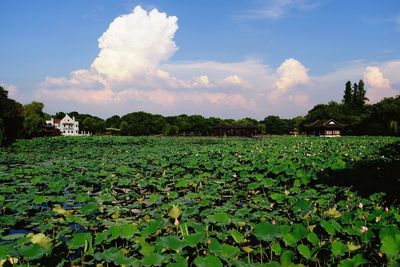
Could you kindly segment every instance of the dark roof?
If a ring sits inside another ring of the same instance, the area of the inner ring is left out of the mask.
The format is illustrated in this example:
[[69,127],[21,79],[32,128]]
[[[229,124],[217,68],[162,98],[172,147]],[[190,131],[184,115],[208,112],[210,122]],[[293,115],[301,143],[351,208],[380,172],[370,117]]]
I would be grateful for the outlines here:
[[258,129],[258,127],[253,125],[218,125],[214,126],[214,129]]
[[46,124],[42,126],[44,127],[42,128],[51,129],[55,129],[56,127],[54,125]]
[[332,119],[318,120],[310,124],[305,125],[305,127],[310,128],[322,128],[320,127],[327,128],[342,128],[346,126],[347,125],[338,122]]

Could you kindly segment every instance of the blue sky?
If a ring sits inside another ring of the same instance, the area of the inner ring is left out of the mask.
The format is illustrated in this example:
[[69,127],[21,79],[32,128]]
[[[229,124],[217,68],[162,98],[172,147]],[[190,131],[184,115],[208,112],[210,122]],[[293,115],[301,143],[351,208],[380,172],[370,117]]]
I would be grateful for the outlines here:
[[[46,112],[69,111],[87,112],[103,117],[141,110],[168,115],[185,113],[238,118],[248,116],[260,119],[271,114],[287,117],[305,114],[313,105],[331,100],[340,101],[346,80],[366,80],[372,103],[384,97],[399,94],[400,52],[400,2],[396,0],[375,1],[315,0],[193,1],[84,1],[72,0],[58,1],[40,0],[36,1],[2,0],[0,6],[2,13],[0,20],[0,60],[0,83],[9,90],[11,96],[24,103],[35,101],[45,102]],[[105,36],[102,50],[98,39]],[[121,15],[120,23],[113,23]]]

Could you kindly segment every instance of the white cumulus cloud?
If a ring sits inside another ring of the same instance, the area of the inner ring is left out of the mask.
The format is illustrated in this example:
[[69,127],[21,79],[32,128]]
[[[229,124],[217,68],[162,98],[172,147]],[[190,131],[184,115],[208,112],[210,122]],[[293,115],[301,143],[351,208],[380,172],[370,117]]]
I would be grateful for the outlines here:
[[100,52],[91,67],[111,79],[120,80],[131,79],[136,75],[154,71],[162,61],[166,60],[178,49],[173,39],[178,28],[177,17],[173,16],[168,16],[164,13],[160,12],[156,9],[148,12],[139,6],[137,6],[132,13],[118,17],[110,24],[108,29],[99,39],[99,44]]
[[301,63],[293,58],[289,58],[284,61],[277,70],[279,76],[279,80],[275,84],[276,90],[283,92],[287,91],[291,87],[298,84],[307,84],[310,80],[307,71],[306,67]]
[[367,85],[367,97],[371,103],[379,102],[382,98],[395,96],[397,92],[391,86],[389,79],[385,78],[379,67],[370,67],[370,66],[365,69],[364,74],[364,79]]
[[302,63],[295,59],[289,58],[284,61],[279,67],[276,72],[277,72],[278,78],[275,83],[273,91],[269,94],[267,98],[270,103],[279,102],[290,100],[295,100],[294,102],[295,104],[300,103],[304,106],[304,97],[301,97],[302,101],[299,101],[300,97],[295,97],[292,95],[290,93],[291,88],[302,85],[310,83],[310,80],[307,69]]

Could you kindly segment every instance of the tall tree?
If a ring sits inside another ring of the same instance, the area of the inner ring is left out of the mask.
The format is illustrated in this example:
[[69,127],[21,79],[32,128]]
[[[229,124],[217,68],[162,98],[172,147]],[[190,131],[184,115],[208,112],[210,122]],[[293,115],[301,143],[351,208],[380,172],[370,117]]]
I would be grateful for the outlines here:
[[351,83],[350,81],[347,81],[345,85],[345,89],[343,98],[342,103],[346,105],[351,105],[352,103],[353,93]]
[[355,83],[353,85],[353,92],[352,101],[352,105],[356,106],[356,104],[358,101],[358,93],[359,95],[358,89],[358,85],[359,84]]
[[368,99],[367,97],[366,99],[366,92],[365,85],[363,81],[364,80],[360,80],[358,84],[358,89],[357,98],[355,103],[357,107],[362,108],[365,104]]
[[30,138],[35,137],[41,136],[42,134],[42,130],[43,126],[45,123],[45,115],[43,112],[44,104],[39,102],[33,102],[29,104],[24,106],[23,114],[24,118],[23,123],[23,131],[24,137]]
[[1,138],[0,141],[0,145],[13,143],[12,142],[16,139],[20,133],[22,129],[22,125],[23,115],[22,117],[23,106],[15,100],[8,98],[8,91],[4,89],[4,88],[0,86],[0,134]]

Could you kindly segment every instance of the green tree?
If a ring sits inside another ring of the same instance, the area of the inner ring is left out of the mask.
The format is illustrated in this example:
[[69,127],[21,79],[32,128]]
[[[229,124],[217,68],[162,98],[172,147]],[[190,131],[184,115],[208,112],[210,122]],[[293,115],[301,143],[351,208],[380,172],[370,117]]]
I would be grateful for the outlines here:
[[177,123],[176,125],[179,127],[181,133],[189,133],[191,125],[189,120],[189,116],[185,114],[182,114],[176,117]]
[[0,86],[0,137],[1,137],[0,141],[0,145],[5,145],[10,144],[20,136],[23,127],[22,124],[23,118],[22,114],[23,110],[23,106],[15,100],[8,98],[8,92],[4,88]]
[[23,111],[23,118],[24,116],[23,125],[23,133],[24,137],[29,138],[37,137],[42,135],[43,126],[45,123],[45,115],[43,112],[44,104],[39,102],[32,102],[32,103],[25,105]]
[[105,130],[105,122],[103,119],[93,116],[86,114],[82,115],[81,113],[76,120],[79,121],[80,125],[80,130],[92,132],[90,133],[94,134],[103,133]]
[[117,130],[120,126],[121,120],[120,116],[116,115],[115,115],[111,117],[107,119],[106,118],[105,124],[106,128],[117,128]]
[[254,119],[250,118],[246,117],[248,118],[242,118],[244,119],[237,120],[235,124],[242,125],[251,125],[256,126],[258,125],[258,121]]
[[303,116],[297,116],[292,119],[293,128],[294,128],[299,132],[303,131],[302,130],[302,126],[305,120],[305,117]]
[[120,127],[122,135],[132,135],[131,131],[131,127],[127,121],[122,121],[120,125]]
[[[66,114],[67,113],[61,112],[57,112],[54,117],[56,119],[60,119],[60,120],[64,118]],[[71,116],[73,116],[72,114]]]
[[272,116],[267,116],[263,121],[263,122],[265,126],[265,132],[268,134],[288,134],[290,131],[290,124],[289,126],[287,120],[282,119],[278,116],[276,116],[270,115]]
[[349,82],[348,80],[345,85],[345,89],[343,98],[342,103],[346,105],[351,105],[352,103],[353,93],[350,80]]
[[379,102],[371,106],[368,113],[369,114],[361,124],[365,126],[362,130],[363,134],[378,135],[400,135],[399,127],[400,123],[400,96],[394,97],[385,98]]
[[200,115],[192,115],[188,117],[190,125],[190,131],[192,134],[199,135],[210,135],[213,127],[212,123]]
[[175,125],[167,124],[165,124],[163,128],[163,135],[170,136],[174,135],[178,135],[179,133],[179,127]]
[[360,80],[358,84],[358,89],[357,98],[355,100],[355,106],[359,108],[362,108],[365,104],[368,99],[367,97],[366,99],[366,92],[365,85],[363,81],[364,80]]
[[121,129],[121,133],[125,135],[132,135],[137,136],[141,135],[160,134],[162,133],[162,130],[165,124],[165,118],[160,115],[155,115],[141,111],[139,112],[135,112],[127,114],[121,117],[121,123],[120,127]]
[[353,90],[352,94],[353,92],[352,99],[352,105],[355,106],[357,105],[358,99],[358,85],[359,84],[355,83],[353,85]]
[[345,106],[333,101],[332,101],[327,104],[319,104],[313,107],[308,113],[305,117],[306,124],[307,123],[311,123],[317,121],[315,120],[328,119],[335,119],[339,121],[339,122],[343,122],[347,118],[347,114],[344,112],[345,108]]

